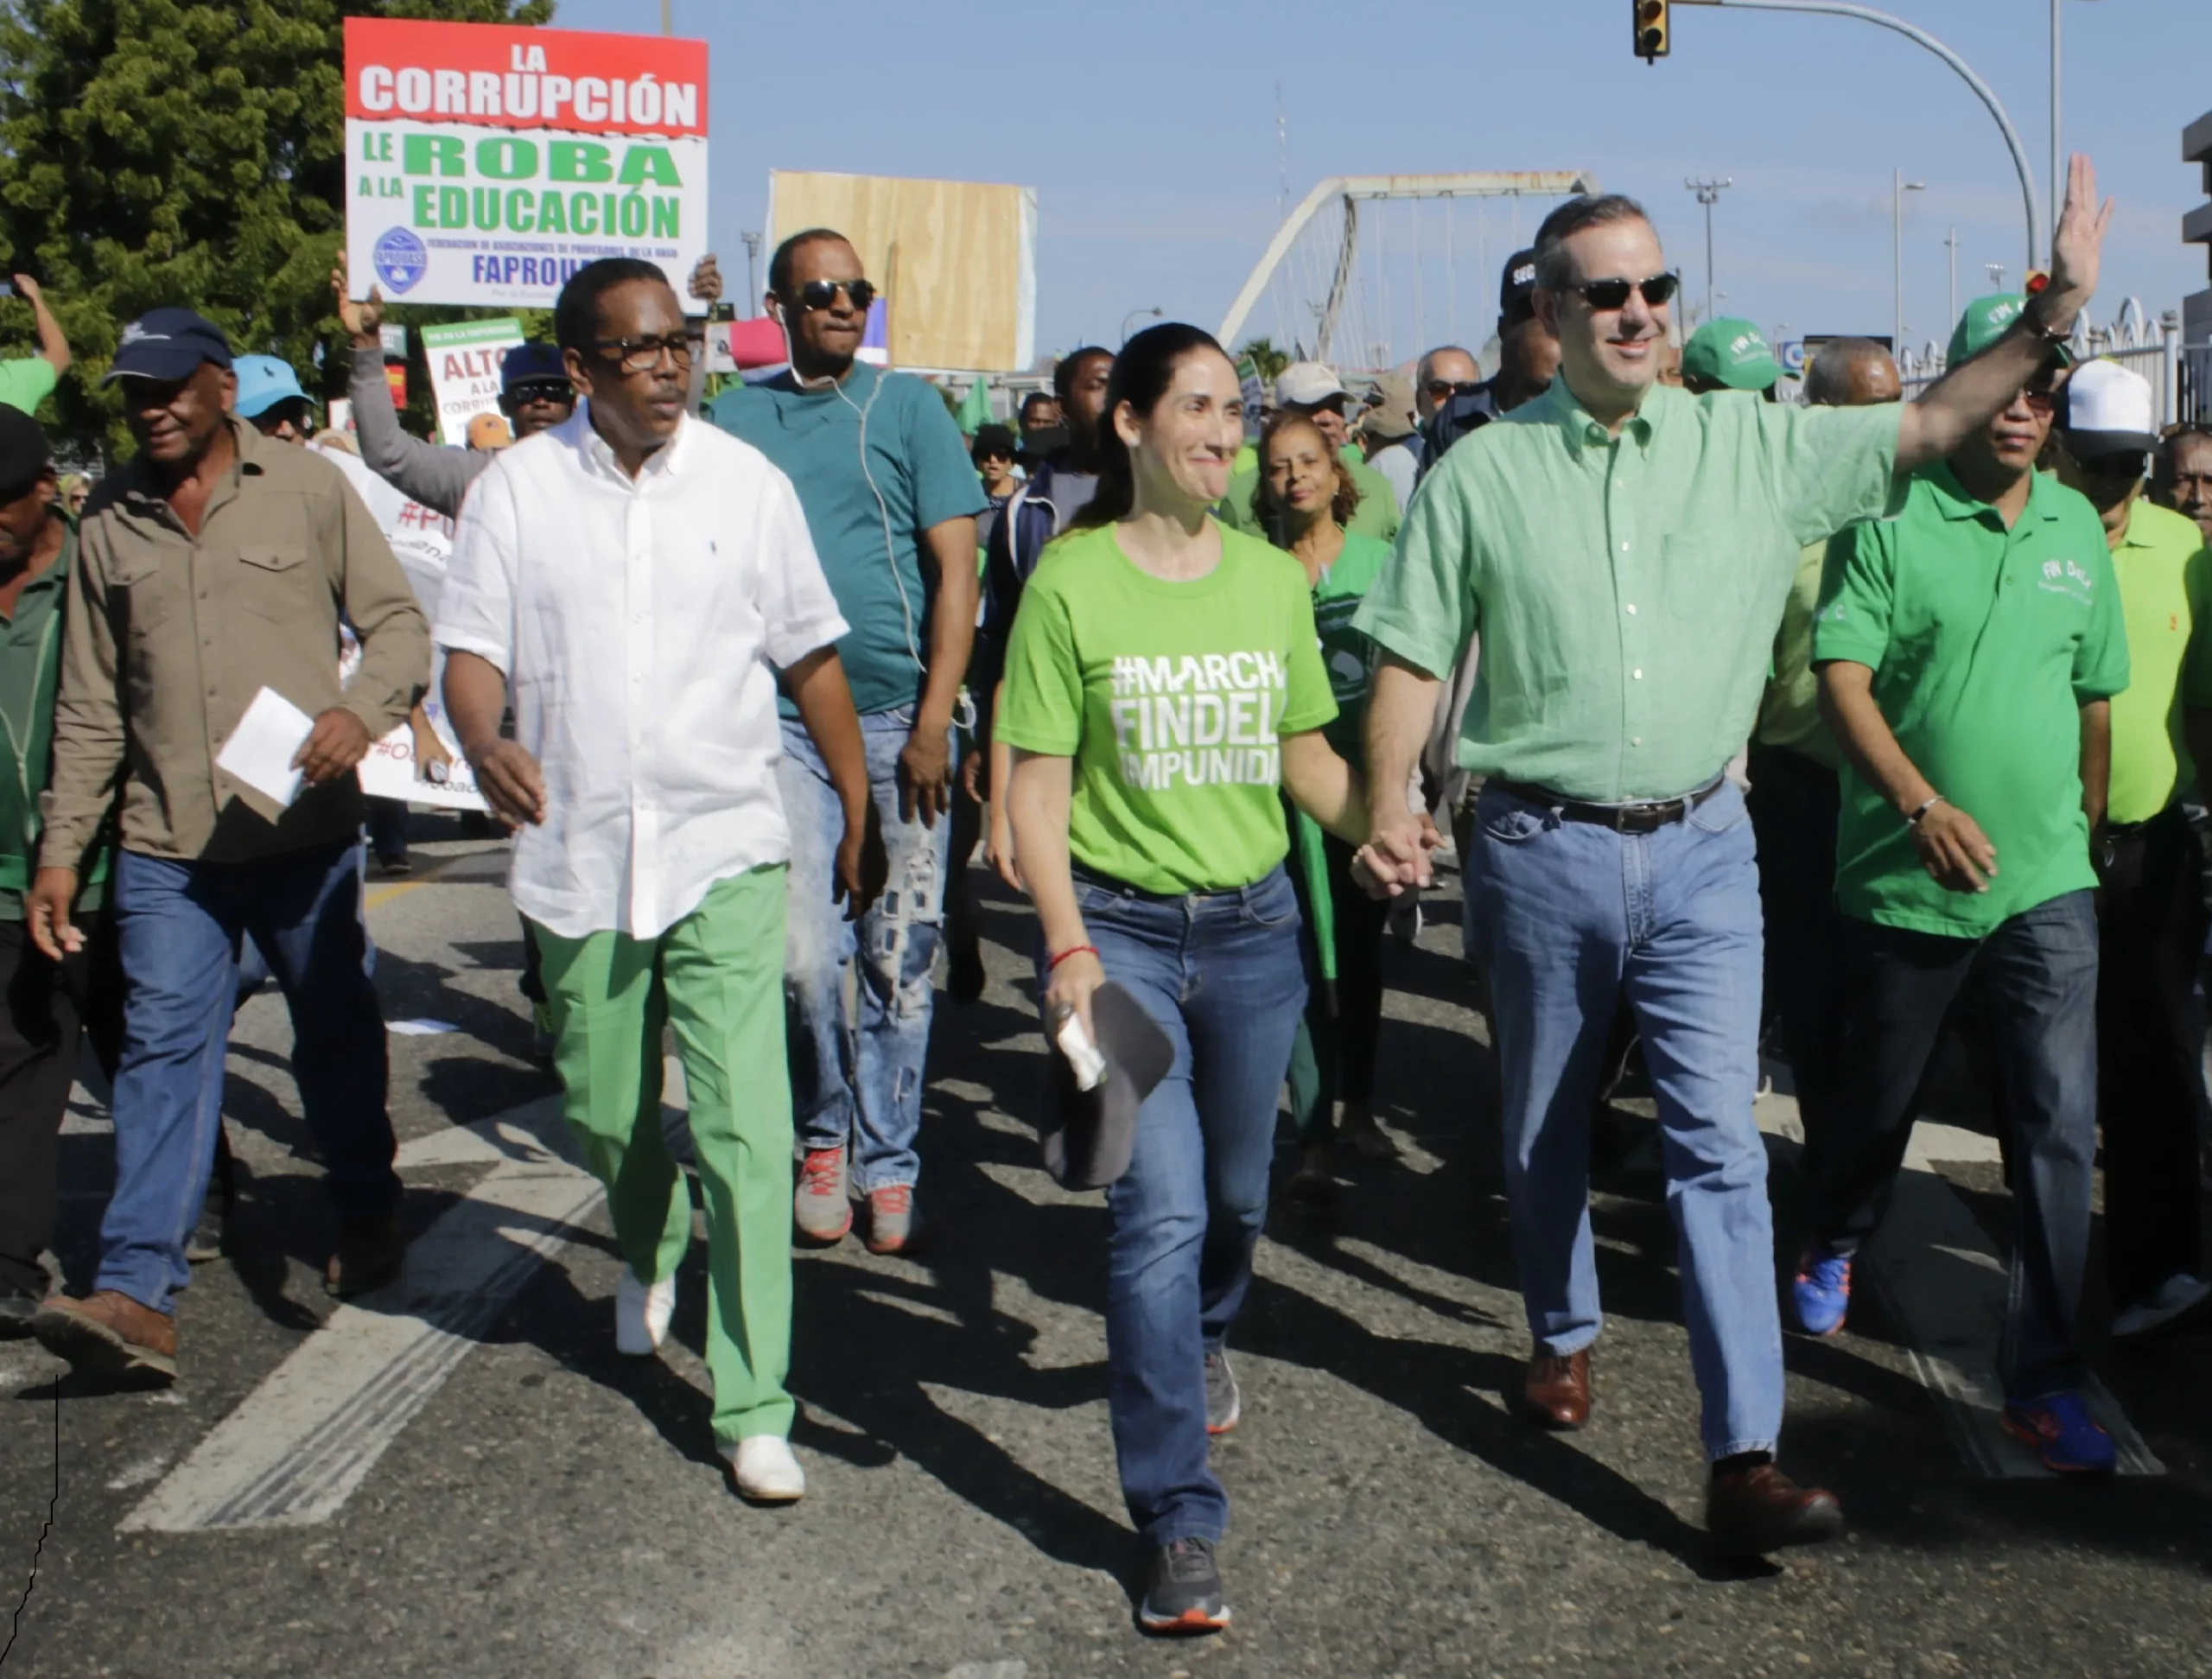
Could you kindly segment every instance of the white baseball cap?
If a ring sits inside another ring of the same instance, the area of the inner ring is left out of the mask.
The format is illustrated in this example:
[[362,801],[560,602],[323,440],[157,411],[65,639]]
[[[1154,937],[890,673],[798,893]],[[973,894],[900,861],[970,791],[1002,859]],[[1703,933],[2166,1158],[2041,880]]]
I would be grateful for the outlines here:
[[1335,372],[1325,365],[1312,361],[1292,362],[1278,377],[1275,387],[1276,402],[1282,406],[1317,407],[1332,398],[1344,397],[1349,393]]
[[2069,451],[2078,460],[2149,453],[2158,446],[2158,426],[2152,389],[2146,378],[2108,359],[2095,359],[2075,369],[2063,386],[2059,423]]

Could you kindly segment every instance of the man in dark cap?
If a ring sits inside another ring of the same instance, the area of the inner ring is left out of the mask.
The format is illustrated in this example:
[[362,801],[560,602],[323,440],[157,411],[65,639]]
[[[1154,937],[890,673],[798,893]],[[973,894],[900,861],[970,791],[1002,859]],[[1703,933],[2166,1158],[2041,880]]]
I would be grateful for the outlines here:
[[[1514,252],[1504,265],[1500,282],[1500,311],[1496,329],[1500,360],[1495,375],[1470,390],[1460,389],[1454,394],[1431,393],[1438,402],[1421,429],[1423,474],[1460,437],[1537,396],[1548,387],[1560,366],[1560,350],[1558,339],[1537,316],[1532,302],[1535,289],[1535,251],[1531,249]],[[1424,359],[1424,370],[1439,353]]]
[[89,1029],[97,1056],[112,1076],[121,1038],[121,983],[105,907],[112,835],[105,827],[79,871],[86,883],[75,910],[89,945],[55,964],[27,938],[22,904],[41,829],[35,792],[45,785],[51,748],[64,595],[75,556],[76,527],[64,509],[45,434],[28,413],[0,404],[0,714],[6,724],[0,747],[13,773],[0,773],[0,1339],[26,1336],[48,1285],[39,1256],[49,1244],[54,1218],[59,1133],[73,1074],[80,1029]]
[[[366,972],[359,904],[361,794],[353,772],[373,742],[404,719],[428,683],[430,648],[424,614],[367,508],[322,455],[267,438],[228,411],[235,392],[230,347],[219,330],[188,308],[154,310],[124,329],[111,372],[137,449],[89,506],[69,587],[44,835],[25,913],[30,938],[50,961],[86,947],[75,918],[85,862],[121,790],[121,842],[112,892],[125,981],[125,1039],[113,1097],[118,1179],[102,1224],[100,1261],[90,1298],[48,1300],[33,1321],[41,1342],[73,1363],[116,1378],[166,1381],[175,1374],[172,1295],[189,1282],[184,1241],[207,1185],[220,1113],[222,1072],[241,937],[251,936],[289,998],[303,1116],[326,1165],[340,1225],[324,1286],[346,1299],[396,1278],[402,1262],[384,1021]],[[264,689],[313,720],[290,764],[299,776],[288,799],[237,778],[216,760]],[[341,689],[337,655],[341,614],[361,643],[359,667]]]

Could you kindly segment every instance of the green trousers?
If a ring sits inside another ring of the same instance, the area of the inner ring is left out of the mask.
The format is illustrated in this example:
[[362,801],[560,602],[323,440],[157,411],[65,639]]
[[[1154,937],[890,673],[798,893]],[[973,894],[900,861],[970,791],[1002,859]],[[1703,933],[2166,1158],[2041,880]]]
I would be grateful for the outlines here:
[[690,1129],[704,1199],[709,1255],[706,1357],[713,1381],[713,1430],[726,1445],[759,1434],[787,1435],[795,1408],[787,1390],[792,1291],[790,1236],[793,1124],[787,1066],[783,990],[786,870],[776,865],[718,882],[696,909],[653,940],[604,931],[569,939],[533,925],[556,1038],[556,1065],[565,1090],[564,1113],[590,1167],[606,1186],[618,1247],[632,1273],[649,1282],[674,1274],[691,1235],[691,1200],[661,1129],[664,1026],[672,1024],[689,1092]]

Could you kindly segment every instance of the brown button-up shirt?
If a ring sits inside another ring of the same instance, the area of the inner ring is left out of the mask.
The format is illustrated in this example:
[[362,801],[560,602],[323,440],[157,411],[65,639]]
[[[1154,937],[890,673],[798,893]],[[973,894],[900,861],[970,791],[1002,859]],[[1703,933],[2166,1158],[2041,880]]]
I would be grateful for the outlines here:
[[[69,594],[41,861],[74,868],[123,785],[121,836],[124,849],[168,859],[233,862],[339,839],[357,831],[364,809],[354,776],[304,791],[288,810],[216,768],[215,759],[257,691],[265,684],[311,716],[343,705],[378,738],[403,720],[429,681],[430,647],[426,620],[374,519],[336,467],[310,449],[273,440],[232,419],[239,460],[209,499],[196,538],[170,507],[140,457],[108,477],[85,512]],[[340,684],[341,614],[362,642],[363,658],[348,687]]]

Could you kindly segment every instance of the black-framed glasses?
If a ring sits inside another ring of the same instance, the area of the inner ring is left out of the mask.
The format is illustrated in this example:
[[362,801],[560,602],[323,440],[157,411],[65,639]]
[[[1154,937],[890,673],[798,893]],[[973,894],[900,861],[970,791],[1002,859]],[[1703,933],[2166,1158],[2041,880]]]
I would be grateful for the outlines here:
[[1607,278],[1572,284],[1565,289],[1578,293],[1594,311],[1609,312],[1624,308],[1632,291],[1639,293],[1647,304],[1656,308],[1669,302],[1680,289],[1680,277],[1671,272],[1633,281],[1624,278]]
[[796,301],[801,312],[811,313],[830,308],[839,291],[844,293],[855,310],[866,315],[879,293],[871,282],[862,278],[844,282],[819,279],[808,282],[799,289]]
[[1441,403],[1456,396],[1472,395],[1480,389],[1479,382],[1471,380],[1453,381],[1433,379],[1427,382],[1424,388],[1426,394],[1437,403]]
[[509,387],[504,394],[510,404],[519,406],[537,402],[546,402],[573,407],[575,397],[575,387],[565,380],[540,379],[518,384]]
[[681,332],[663,336],[594,340],[593,348],[618,360],[623,372],[635,375],[658,369],[664,353],[678,370],[688,369],[693,359],[693,348],[687,336]]

